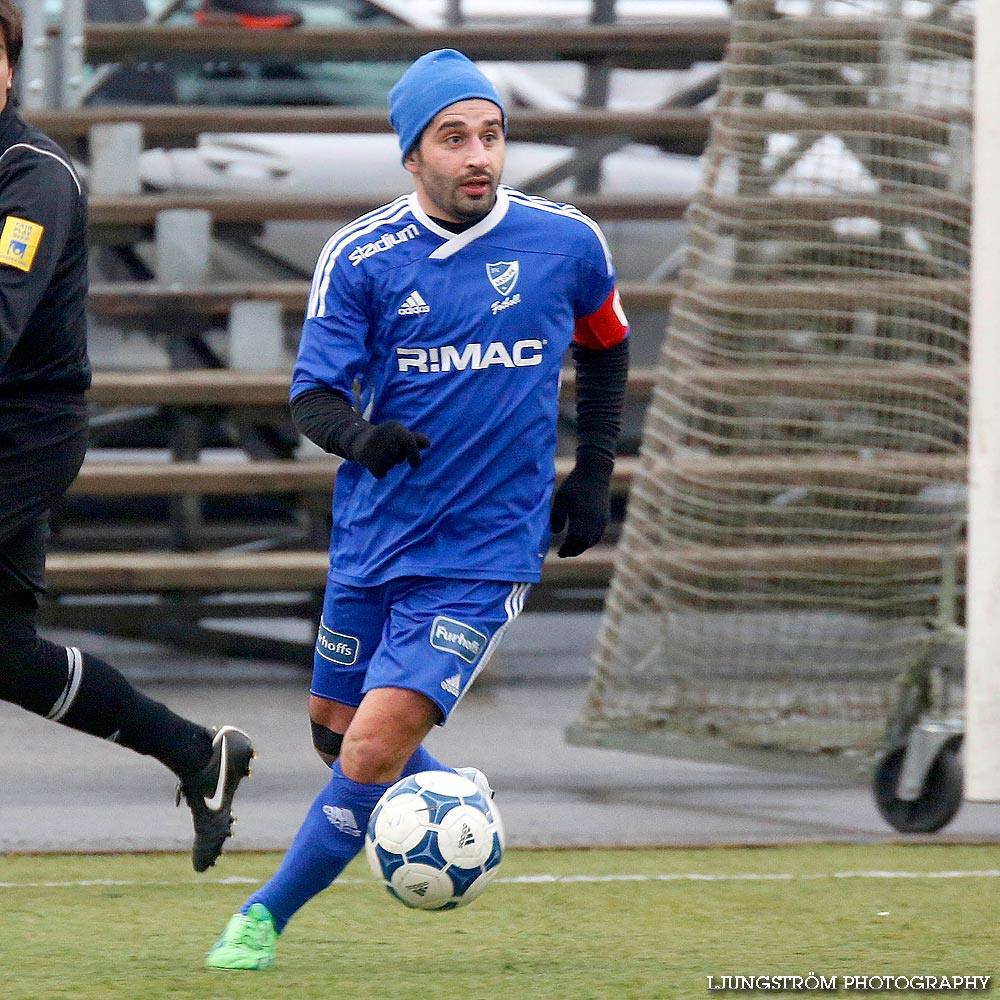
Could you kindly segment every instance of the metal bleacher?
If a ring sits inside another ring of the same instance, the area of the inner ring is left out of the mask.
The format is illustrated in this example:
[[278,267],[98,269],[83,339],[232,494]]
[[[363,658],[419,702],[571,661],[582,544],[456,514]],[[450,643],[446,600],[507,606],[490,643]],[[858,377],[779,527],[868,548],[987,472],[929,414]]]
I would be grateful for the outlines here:
[[[211,331],[238,336],[236,313],[245,303],[270,306],[271,336],[278,338],[302,316],[308,288],[307,278],[217,283],[188,276],[182,238],[157,244],[165,269],[149,277],[101,277],[91,285],[90,313],[102,324],[165,342],[171,368],[96,371],[90,398],[96,445],[63,506],[55,512],[48,572],[51,597],[42,614],[48,624],[92,628],[118,634],[196,644],[201,648],[272,656],[300,652],[300,643],[265,634],[247,635],[218,623],[226,619],[317,616],[325,579],[329,497],[338,461],[303,448],[287,413],[288,370],[229,368],[209,342]],[[443,44],[491,60],[573,60],[601,67],[682,68],[721,58],[729,28],[724,21],[654,26],[592,25],[561,29],[487,29],[330,31],[304,28],[279,34],[145,24],[82,24],[74,45],[71,22],[61,32],[28,17],[21,112],[90,168],[90,236],[93,247],[126,248],[162,239],[165,218],[206,225],[210,236],[239,240],[273,220],[347,220],[377,204],[354,198],[155,193],[108,181],[100,155],[115,147],[117,128],[129,128],[128,141],[165,146],[192,144],[203,132],[387,132],[384,109],[85,105],[75,80],[86,63],[125,66],[158,59],[208,60],[271,54],[278,40],[289,59],[407,60]],[[576,111],[513,111],[511,139],[570,143],[599,150],[638,140],[668,152],[699,153],[708,136],[708,121],[693,93],[660,110],[624,113],[595,107]],[[570,561],[549,557],[532,606],[552,608],[598,608],[612,573],[614,525],[607,544]],[[597,220],[677,220],[687,205],[675,197],[618,197],[583,193],[573,201]],[[674,288],[667,282],[622,284],[624,307],[667,313]],[[636,460],[627,454],[618,465],[613,486],[614,516],[619,525]],[[562,392],[561,457],[572,453],[572,372],[567,370]],[[652,392],[653,372],[638,368],[630,377],[629,400],[639,413]],[[559,457],[556,475],[566,476],[570,459]],[[45,81],[64,78],[57,95]]]

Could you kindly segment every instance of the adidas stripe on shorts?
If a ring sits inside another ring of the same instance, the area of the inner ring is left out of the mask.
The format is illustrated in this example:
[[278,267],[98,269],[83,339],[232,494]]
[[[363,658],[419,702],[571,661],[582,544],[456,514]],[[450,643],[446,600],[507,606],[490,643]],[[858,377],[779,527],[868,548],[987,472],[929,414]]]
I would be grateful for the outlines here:
[[420,691],[440,708],[442,724],[481,670],[486,666],[510,622],[521,612],[531,584],[521,583],[417,577],[404,577],[373,587],[356,587],[328,580],[315,650],[311,694],[357,707],[366,692],[375,688],[396,687]]

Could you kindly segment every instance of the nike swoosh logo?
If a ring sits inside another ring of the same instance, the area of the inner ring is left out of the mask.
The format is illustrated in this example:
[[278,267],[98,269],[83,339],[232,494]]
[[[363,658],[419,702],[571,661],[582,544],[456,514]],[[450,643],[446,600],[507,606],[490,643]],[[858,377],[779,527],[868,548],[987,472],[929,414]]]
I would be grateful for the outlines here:
[[214,794],[211,798],[206,797],[204,801],[207,808],[212,811],[217,811],[221,808],[224,794],[227,771],[228,743],[227,735],[224,734],[222,738],[222,746],[219,775],[216,789]]

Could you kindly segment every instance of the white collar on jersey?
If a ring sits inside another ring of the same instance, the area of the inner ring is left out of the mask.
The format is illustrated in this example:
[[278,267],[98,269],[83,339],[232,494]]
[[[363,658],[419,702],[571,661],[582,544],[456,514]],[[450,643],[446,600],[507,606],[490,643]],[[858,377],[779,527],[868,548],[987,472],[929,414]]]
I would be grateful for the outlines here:
[[434,222],[419,205],[416,191],[409,196],[409,204],[412,214],[431,232],[443,238],[446,242],[431,253],[428,259],[446,259],[495,228],[507,214],[510,202],[504,187],[499,186],[496,195],[496,201],[492,210],[475,225],[460,233],[451,232]]

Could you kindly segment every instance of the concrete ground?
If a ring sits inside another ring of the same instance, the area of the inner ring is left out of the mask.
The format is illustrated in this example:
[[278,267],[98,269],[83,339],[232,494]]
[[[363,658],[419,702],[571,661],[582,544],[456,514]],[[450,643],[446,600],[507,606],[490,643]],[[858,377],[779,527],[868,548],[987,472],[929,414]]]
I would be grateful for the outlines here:
[[[474,763],[489,774],[513,845],[642,845],[779,843],[810,840],[868,842],[901,838],[879,818],[868,786],[827,777],[767,772],[747,768],[569,746],[562,737],[565,727],[579,718],[585,696],[587,657],[597,626],[596,616],[525,615],[516,622],[504,644],[502,665],[466,697],[447,727],[431,735],[429,748],[453,765]],[[36,718],[10,705],[0,704],[0,852],[21,851],[188,849],[191,825],[185,809],[173,809],[174,778],[155,762]],[[306,711],[308,673],[292,665],[200,658],[158,647],[69,633],[50,633],[52,638],[94,650],[121,667],[148,692],[185,714],[207,723],[235,723],[252,732],[260,752],[253,776],[237,798],[238,823],[231,850],[285,848],[327,772],[311,749]],[[1000,805],[967,805],[941,834],[913,839],[941,841],[1000,839]]]

